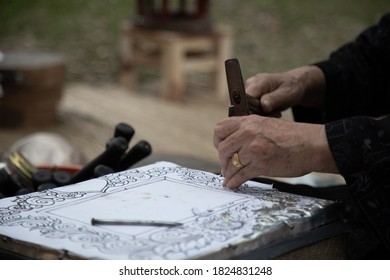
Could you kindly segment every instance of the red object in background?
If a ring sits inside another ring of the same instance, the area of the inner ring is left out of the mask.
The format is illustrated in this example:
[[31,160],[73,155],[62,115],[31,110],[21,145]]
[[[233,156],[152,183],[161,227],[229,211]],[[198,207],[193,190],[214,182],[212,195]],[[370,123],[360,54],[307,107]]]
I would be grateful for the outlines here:
[[59,165],[61,166],[53,165],[39,165],[35,167],[40,170],[59,171],[66,172],[72,175],[78,172],[82,167],[83,166],[73,165]]
[[205,33],[212,31],[213,26],[209,16],[210,0],[166,0],[160,1],[136,0],[133,19],[134,25],[145,28],[186,32],[190,33],[193,32],[200,32]]

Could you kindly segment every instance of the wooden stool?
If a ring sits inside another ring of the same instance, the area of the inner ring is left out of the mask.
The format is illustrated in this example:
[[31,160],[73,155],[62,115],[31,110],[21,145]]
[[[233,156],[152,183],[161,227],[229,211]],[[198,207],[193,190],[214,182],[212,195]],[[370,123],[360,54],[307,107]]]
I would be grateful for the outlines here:
[[231,57],[232,47],[231,31],[229,27],[223,26],[218,26],[209,32],[203,33],[189,33],[166,30],[150,29],[139,27],[132,24],[129,20],[123,26],[122,42],[120,52],[120,60],[122,65],[122,69],[120,79],[121,84],[133,88],[137,81],[137,72],[141,67],[145,65],[158,67],[162,77],[162,82],[161,93],[163,97],[172,100],[180,100],[185,90],[186,80],[186,74],[191,71],[213,72],[214,76],[214,89],[218,99],[224,100],[228,97],[224,61]]

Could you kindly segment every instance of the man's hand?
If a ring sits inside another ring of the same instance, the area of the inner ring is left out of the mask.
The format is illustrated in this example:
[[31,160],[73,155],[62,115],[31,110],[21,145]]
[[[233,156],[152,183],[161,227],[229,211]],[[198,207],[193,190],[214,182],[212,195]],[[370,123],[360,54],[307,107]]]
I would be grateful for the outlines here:
[[[221,164],[221,171],[225,179],[224,185],[231,188],[238,187],[243,183],[250,179],[260,176],[291,177],[301,176],[316,171],[316,172],[339,173],[328,146],[324,125],[297,123],[276,118],[263,117],[256,115],[249,116],[227,118],[217,123],[214,133],[214,145],[218,151]],[[232,155],[237,152],[239,159],[244,167],[240,168],[235,167],[231,161]]]

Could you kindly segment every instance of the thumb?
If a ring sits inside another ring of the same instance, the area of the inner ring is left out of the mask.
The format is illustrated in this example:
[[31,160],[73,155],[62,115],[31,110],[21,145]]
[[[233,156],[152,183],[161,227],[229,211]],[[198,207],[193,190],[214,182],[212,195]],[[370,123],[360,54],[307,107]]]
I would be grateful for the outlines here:
[[281,89],[278,89],[278,90],[265,94],[261,97],[260,102],[262,110],[266,113],[270,113],[274,111],[281,111],[285,110],[289,108],[293,105],[293,99],[292,101],[290,95],[286,94],[285,90]]

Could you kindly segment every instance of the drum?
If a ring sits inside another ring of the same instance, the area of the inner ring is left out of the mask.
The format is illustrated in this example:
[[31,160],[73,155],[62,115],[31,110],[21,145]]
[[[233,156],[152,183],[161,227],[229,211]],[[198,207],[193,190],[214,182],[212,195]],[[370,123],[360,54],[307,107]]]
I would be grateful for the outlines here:
[[56,117],[57,106],[61,96],[65,75],[65,64],[64,60],[60,55],[44,53],[5,53],[0,60],[0,82],[2,89],[0,97],[0,127],[20,127],[39,126],[51,124],[55,121]]

